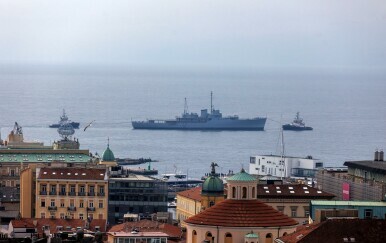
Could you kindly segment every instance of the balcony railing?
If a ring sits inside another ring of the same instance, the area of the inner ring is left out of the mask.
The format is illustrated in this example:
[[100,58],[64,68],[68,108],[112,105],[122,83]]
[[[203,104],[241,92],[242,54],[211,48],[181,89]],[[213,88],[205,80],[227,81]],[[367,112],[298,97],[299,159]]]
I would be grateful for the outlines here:
[[87,211],[95,211],[95,207],[89,207],[88,206]]
[[66,191],[61,191],[60,190],[59,195],[64,196],[66,196]]
[[49,195],[57,195],[56,191],[51,191],[50,190]]
[[56,211],[57,210],[57,206],[48,206],[48,210],[51,211]]
[[76,211],[76,207],[68,207],[68,209],[67,207],[68,211]]
[[85,196],[87,194],[84,192],[78,192],[78,196]]
[[100,192],[96,195],[101,196],[105,196],[105,193],[104,192]]
[[47,195],[47,191],[40,191],[40,195]]
[[69,191],[68,196],[76,196],[76,192],[70,192]]
[[95,196],[95,192],[88,192],[88,196]]

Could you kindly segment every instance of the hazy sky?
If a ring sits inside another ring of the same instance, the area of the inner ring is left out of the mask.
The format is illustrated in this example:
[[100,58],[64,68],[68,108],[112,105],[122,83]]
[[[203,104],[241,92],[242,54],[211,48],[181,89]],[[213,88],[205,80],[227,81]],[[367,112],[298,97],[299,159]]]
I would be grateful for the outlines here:
[[60,1],[44,0],[1,0],[0,5],[0,64],[52,64],[128,66],[189,67],[218,67],[222,68],[257,67],[386,67],[386,0],[326,0],[262,1],[194,0],[190,1],[176,0],[133,0],[64,0]]

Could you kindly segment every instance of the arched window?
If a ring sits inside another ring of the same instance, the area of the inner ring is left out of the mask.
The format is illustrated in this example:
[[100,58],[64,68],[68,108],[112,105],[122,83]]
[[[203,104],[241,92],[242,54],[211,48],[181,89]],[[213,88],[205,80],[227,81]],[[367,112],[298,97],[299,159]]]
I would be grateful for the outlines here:
[[255,191],[255,187],[253,187],[252,190],[252,198],[255,199],[256,198]]
[[242,198],[245,199],[247,198],[247,189],[248,188],[244,187],[242,189]]
[[265,243],[273,243],[273,240],[271,232],[270,234],[269,232],[266,236],[266,238]]
[[205,236],[205,240],[210,241],[208,242],[212,242],[212,236],[211,232],[207,232]]
[[192,232],[192,243],[197,243],[197,233],[194,229]]
[[209,203],[209,207],[211,207],[215,205],[215,202],[214,201],[210,201]]
[[232,198],[236,198],[236,188],[234,187],[232,187]]
[[224,243],[233,243],[232,240],[232,234],[230,233],[226,233],[225,235],[225,239]]

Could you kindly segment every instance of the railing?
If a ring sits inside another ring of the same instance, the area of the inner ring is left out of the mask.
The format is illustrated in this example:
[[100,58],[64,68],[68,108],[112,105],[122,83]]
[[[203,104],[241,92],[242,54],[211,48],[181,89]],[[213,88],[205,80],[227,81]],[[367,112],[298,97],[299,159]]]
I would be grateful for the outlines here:
[[88,196],[95,196],[95,192],[90,192],[89,191]]
[[47,191],[40,191],[40,193],[38,194],[43,195],[47,195]]
[[69,191],[68,196],[76,196],[76,192],[70,192]]
[[78,192],[78,196],[85,196],[87,194],[84,192]]
[[95,211],[95,207],[89,207],[88,206],[87,211]]
[[68,211],[76,211],[76,207],[68,207],[68,209],[67,207]]
[[64,196],[66,196],[66,191],[61,191],[60,190],[59,195]]
[[57,210],[57,206],[48,206],[48,210],[52,211],[56,211]]
[[103,192],[104,193],[100,192],[96,195],[101,196],[105,196],[105,193]]
[[56,191],[51,191],[50,190],[49,195],[57,195]]

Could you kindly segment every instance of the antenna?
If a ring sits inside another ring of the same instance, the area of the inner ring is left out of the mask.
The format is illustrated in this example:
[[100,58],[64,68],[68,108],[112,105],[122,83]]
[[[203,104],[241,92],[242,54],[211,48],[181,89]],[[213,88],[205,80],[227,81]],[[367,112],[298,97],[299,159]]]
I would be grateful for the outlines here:
[[187,99],[185,96],[184,101],[185,99],[184,106],[184,114],[187,114],[188,112],[188,108]]

